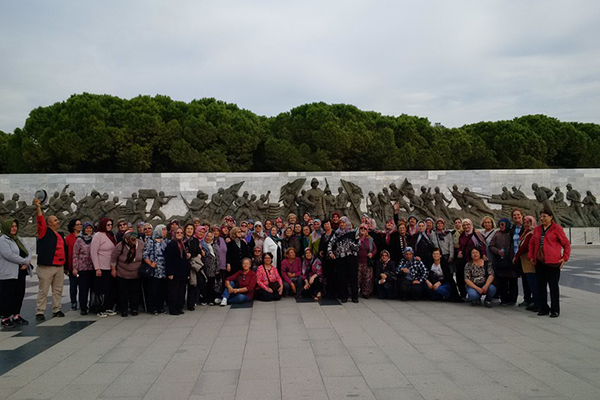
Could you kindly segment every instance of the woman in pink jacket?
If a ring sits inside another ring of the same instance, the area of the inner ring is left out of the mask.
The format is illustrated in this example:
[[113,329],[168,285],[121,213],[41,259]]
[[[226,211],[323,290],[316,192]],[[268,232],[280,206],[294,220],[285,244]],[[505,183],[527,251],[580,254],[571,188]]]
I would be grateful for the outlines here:
[[[549,315],[553,318],[558,317],[560,312],[559,303],[559,285],[560,271],[569,258],[571,249],[570,243],[565,234],[563,228],[554,222],[554,216],[552,210],[544,210],[540,215],[541,225],[537,226],[529,243],[528,259],[535,264],[535,269],[537,277],[537,282],[538,300],[540,308],[538,315]],[[551,301],[551,306],[548,308],[547,297],[547,287],[549,285]]]
[[[116,238],[112,231],[113,221],[108,218],[102,218],[98,227],[98,231],[94,236],[91,242],[90,249],[90,255],[96,273],[95,290],[95,295],[103,297],[102,303],[98,311],[98,317],[105,317],[109,315],[116,315],[116,312],[112,309],[116,301],[115,297],[112,293],[116,287],[114,282],[114,278],[111,279],[111,256],[116,244]],[[111,282],[113,282],[113,286],[111,289]]]

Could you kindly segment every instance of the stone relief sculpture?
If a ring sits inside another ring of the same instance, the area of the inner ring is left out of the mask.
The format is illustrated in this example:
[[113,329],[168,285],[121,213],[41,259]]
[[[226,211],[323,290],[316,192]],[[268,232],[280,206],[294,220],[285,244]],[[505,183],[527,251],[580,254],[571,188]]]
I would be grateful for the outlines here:
[[[412,214],[421,219],[428,217],[442,217],[448,219],[470,217],[477,224],[485,216],[491,216],[496,219],[510,215],[512,208],[517,207],[525,213],[538,217],[542,210],[553,210],[556,221],[566,226],[600,226],[600,208],[592,192],[588,189],[584,198],[570,184],[566,184],[566,191],[562,192],[560,187],[550,188],[532,182],[531,198],[526,196],[519,187],[502,187],[500,194],[489,194],[477,193],[465,187],[461,193],[456,183],[446,192],[437,187],[420,186],[418,196],[412,183],[405,179],[399,183],[391,183],[380,191],[369,191],[365,199],[362,187],[348,180],[340,179],[337,197],[332,195],[328,180],[323,191],[319,186],[321,182],[316,178],[310,179],[310,188],[304,189],[307,179],[299,178],[281,186],[279,200],[270,203],[270,191],[264,194],[252,193],[249,189],[238,195],[245,182],[238,182],[227,188],[220,187],[211,195],[200,189],[189,202],[180,192],[179,197],[185,208],[183,215],[166,215],[163,209],[179,196],[154,189],[139,189],[121,203],[118,196],[111,196],[94,189],[77,201],[76,191],[69,190],[69,185],[54,193],[43,205],[46,213],[57,215],[64,230],[71,218],[94,221],[106,216],[114,220],[122,218],[133,224],[141,221],[150,222],[154,225],[176,218],[182,223],[192,222],[194,217],[211,224],[220,224],[225,216],[232,216],[237,220],[260,220],[280,218],[285,220],[290,213],[295,213],[301,218],[303,212],[308,212],[313,218],[326,219],[334,212],[348,216],[355,225],[359,224],[362,214],[367,213],[381,226],[394,217],[394,209],[398,208],[399,218],[405,218]],[[25,235],[35,236],[35,207],[32,202],[21,201],[21,195],[15,192],[8,201],[4,193],[0,193],[0,219],[12,217],[19,219],[21,232]],[[497,204],[501,209],[489,207]]]

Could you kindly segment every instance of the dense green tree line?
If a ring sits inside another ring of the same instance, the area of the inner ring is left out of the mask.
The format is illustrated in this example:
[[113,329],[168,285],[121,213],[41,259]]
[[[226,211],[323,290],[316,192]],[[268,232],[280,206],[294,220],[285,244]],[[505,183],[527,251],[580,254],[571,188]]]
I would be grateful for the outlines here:
[[362,111],[352,105],[316,103],[303,105],[271,118],[260,116],[231,104],[209,98],[184,102],[172,100],[165,96],[141,96],[128,100],[108,95],[97,95],[84,93],[46,107],[35,108],[30,114],[23,127],[10,134],[0,131],[0,173],[71,172],[274,171],[464,169],[527,168],[600,168],[600,124],[563,122],[543,115],[524,116],[510,121],[482,122],[451,129],[432,125],[427,118],[404,115],[388,116],[375,112]]

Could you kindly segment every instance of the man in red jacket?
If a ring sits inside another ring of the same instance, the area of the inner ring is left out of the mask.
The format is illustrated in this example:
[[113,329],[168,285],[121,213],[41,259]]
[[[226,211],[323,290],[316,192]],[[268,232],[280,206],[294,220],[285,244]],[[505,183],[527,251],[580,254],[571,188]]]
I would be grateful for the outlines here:
[[[537,286],[540,309],[538,315],[542,316],[550,314],[552,318],[558,317],[560,312],[559,301],[559,285],[560,271],[569,258],[571,249],[569,240],[568,240],[562,227],[554,222],[554,216],[552,210],[544,210],[540,215],[541,225],[537,226],[530,241],[529,245],[528,258],[536,265]],[[550,290],[551,306],[548,308],[547,297],[547,286]]]

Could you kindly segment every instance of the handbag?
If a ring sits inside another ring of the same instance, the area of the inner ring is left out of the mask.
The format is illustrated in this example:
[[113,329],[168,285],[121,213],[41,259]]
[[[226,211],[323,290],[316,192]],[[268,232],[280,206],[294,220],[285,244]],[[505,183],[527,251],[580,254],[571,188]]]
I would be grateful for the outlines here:
[[263,266],[268,282],[268,284],[269,288],[273,290],[273,293],[275,293],[279,291],[280,286],[278,282],[276,281],[271,282],[270,280],[268,271]]
[[141,265],[138,272],[141,278],[149,278],[154,277],[155,271],[153,267],[148,264],[144,262]]

